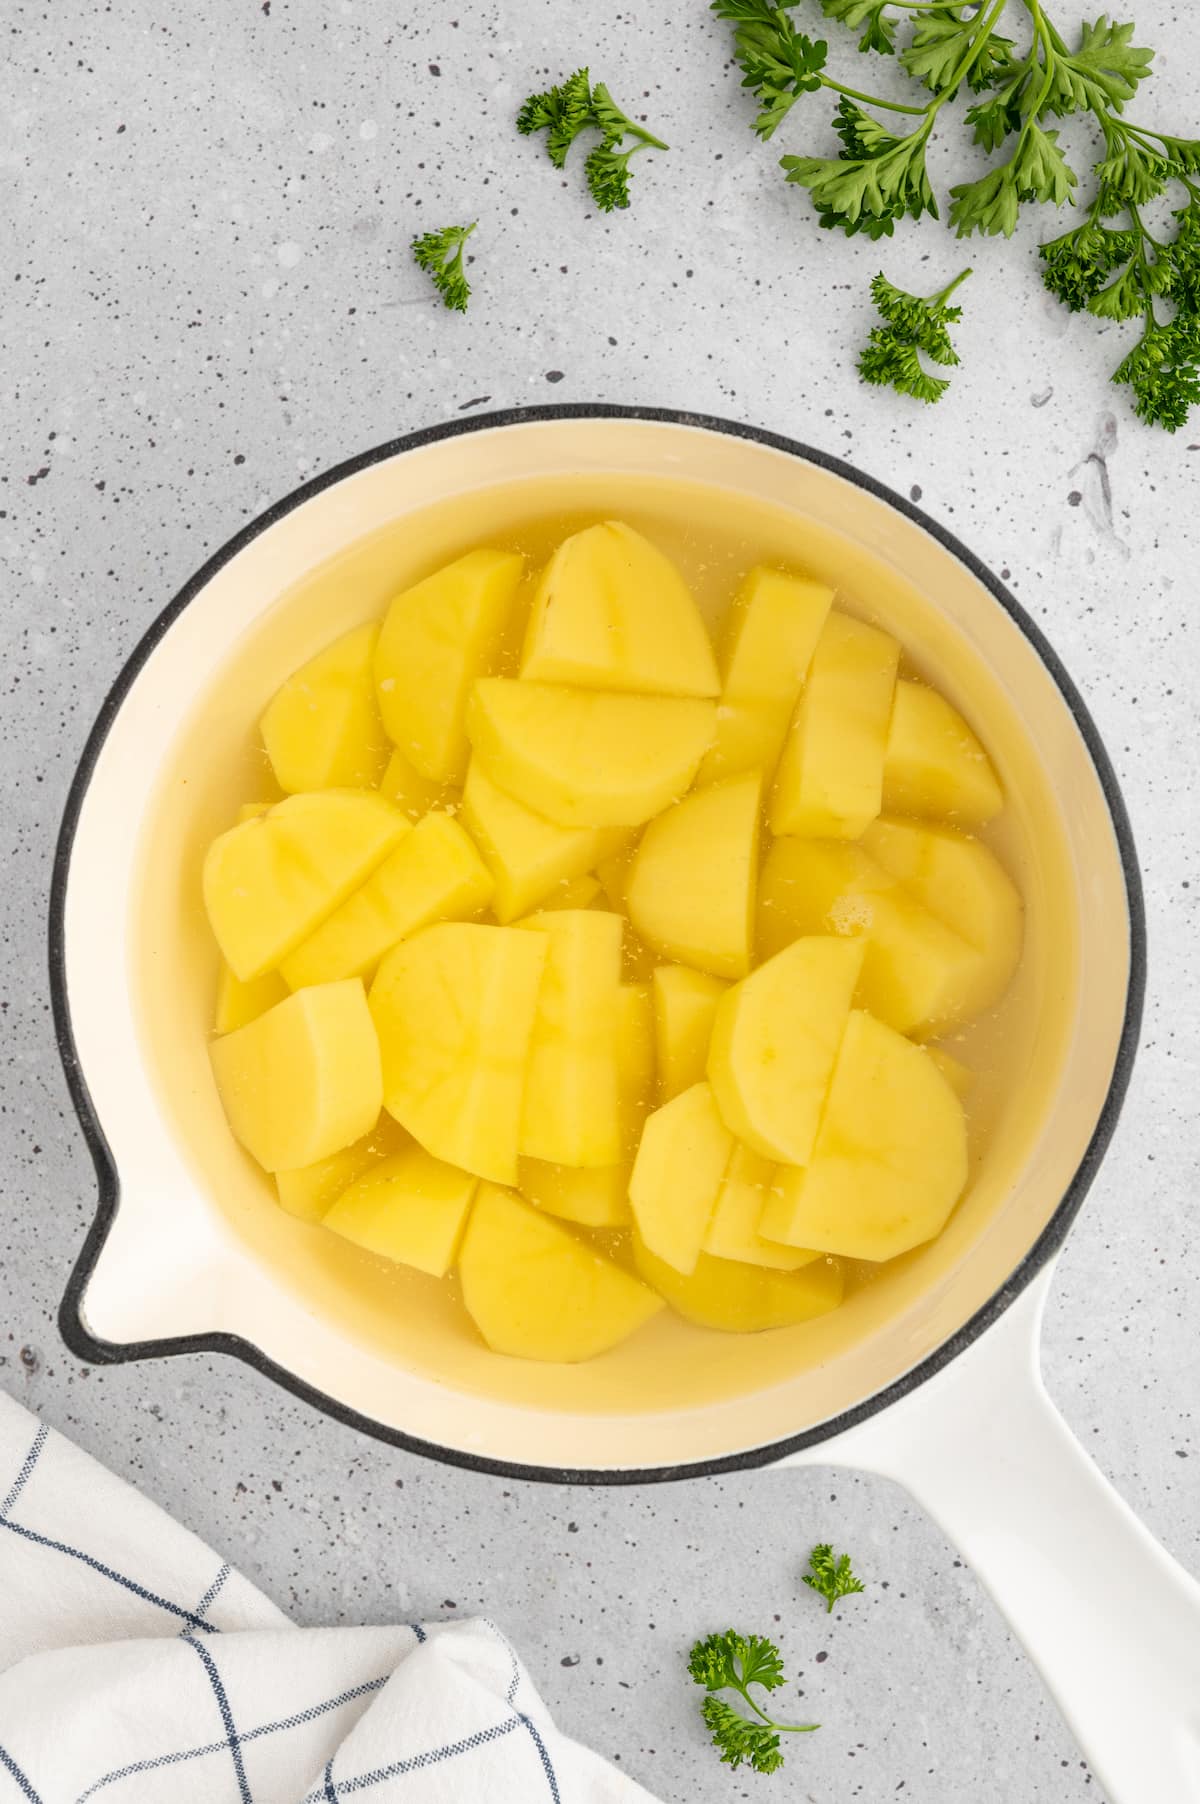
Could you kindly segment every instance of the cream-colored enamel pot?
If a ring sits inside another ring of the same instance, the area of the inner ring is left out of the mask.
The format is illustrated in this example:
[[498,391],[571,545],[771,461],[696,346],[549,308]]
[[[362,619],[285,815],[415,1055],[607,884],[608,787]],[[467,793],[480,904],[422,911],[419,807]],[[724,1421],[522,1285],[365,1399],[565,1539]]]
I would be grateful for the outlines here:
[[[964,1549],[1040,1665],[1114,1804],[1189,1804],[1200,1799],[1200,1590],[1141,1528],[1071,1439],[1037,1377],[1037,1328],[1056,1255],[1111,1135],[1134,1053],[1143,984],[1144,938],[1136,860],[1116,781],[1085,707],[1041,634],[999,582],[942,529],[856,471],[786,440],[717,420],[602,407],[539,409],[435,429],[382,447],[310,483],[241,532],[162,613],[122,673],[93,732],[67,804],[51,904],[51,972],[61,1051],[101,1181],[98,1213],[62,1305],[68,1344],[92,1363],[206,1350],[239,1356],[326,1413],[407,1448],[503,1474],[594,1483],[647,1481],[771,1464],[843,1463],[888,1473],[913,1491]],[[582,1368],[515,1368],[474,1345],[441,1288],[415,1286],[365,1304],[325,1247],[335,1238],[283,1218],[221,1120],[204,1048],[213,969],[194,894],[201,847],[252,783],[252,725],[270,691],[307,652],[382,608],[393,589],[467,540],[484,541],[517,511],[625,512],[638,497],[682,520],[733,512],[755,547],[828,575],[856,604],[878,613],[970,716],[995,754],[1010,799],[1008,854],[1026,893],[1028,944],[1010,1031],[1021,1036],[1019,1072],[994,1110],[966,1200],[937,1244],[903,1260],[823,1322],[763,1337],[728,1337],[653,1325],[613,1354]]]

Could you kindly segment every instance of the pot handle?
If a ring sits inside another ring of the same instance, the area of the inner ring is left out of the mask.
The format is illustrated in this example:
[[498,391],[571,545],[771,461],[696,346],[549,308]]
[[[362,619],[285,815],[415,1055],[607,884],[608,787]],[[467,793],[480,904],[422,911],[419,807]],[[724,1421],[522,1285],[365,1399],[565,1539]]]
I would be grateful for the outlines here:
[[1200,1584],[1167,1554],[1088,1458],[1047,1395],[1039,1372],[1038,1334],[1051,1274],[1046,1271],[969,1350],[909,1395],[809,1458],[860,1466],[891,1477],[907,1488],[961,1549],[1035,1662],[1112,1804],[1200,1804]]

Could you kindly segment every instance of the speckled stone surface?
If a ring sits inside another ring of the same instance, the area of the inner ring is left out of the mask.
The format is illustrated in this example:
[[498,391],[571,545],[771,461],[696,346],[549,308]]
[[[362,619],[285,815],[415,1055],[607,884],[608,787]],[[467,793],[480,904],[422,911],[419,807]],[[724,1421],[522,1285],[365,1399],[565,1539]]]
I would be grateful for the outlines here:
[[[712,410],[799,436],[910,494],[1003,574],[1066,659],[1105,734],[1134,816],[1148,891],[1152,960],[1143,1052],[1117,1140],[1063,1257],[1047,1320],[1049,1387],[1089,1449],[1173,1553],[1200,1569],[1200,1528],[1197,909],[1200,418],[1174,439],[1139,426],[1106,380],[1124,333],[1062,312],[1037,284],[1032,220],[1012,244],[972,243],[960,375],[937,411],[862,389],[852,366],[867,323],[866,281],[881,262],[905,286],[939,286],[965,259],[932,223],[882,248],[825,234],[775,169],[776,152],[821,137],[825,107],[760,147],[727,64],[727,39],[698,2],[584,9],[556,0],[463,0],[406,10],[377,0],[209,0],[203,7],[8,0],[0,25],[0,189],[7,232],[0,281],[3,920],[0,929],[0,1383],[207,1536],[305,1624],[489,1611],[519,1643],[559,1718],[674,1804],[774,1795],[838,1804],[899,1798],[927,1804],[1099,1804],[1099,1791],[1027,1662],[954,1552],[904,1496],[884,1483],[833,1470],[761,1474],[648,1489],[575,1491],[490,1480],[399,1455],[315,1415],[235,1363],[197,1358],[87,1372],[61,1346],[54,1311],[94,1205],[93,1176],[59,1071],[44,975],[46,891],[61,800],[92,717],[128,650],[200,560],[296,481],[392,435],[479,408],[587,398]],[[776,1633],[821,1732],[793,1753],[784,1781],[730,1775],[705,1748],[682,1655],[696,1633],[728,1622]],[[587,60],[679,149],[644,163],[628,215],[597,217],[574,170],[559,176],[510,127],[526,87]],[[1194,131],[1195,24],[1185,0],[1141,0],[1138,35],[1162,52],[1143,116]],[[476,300],[466,320],[437,309],[404,248],[414,229],[477,215]],[[799,1582],[803,1553],[826,1535],[854,1548],[868,1591],[830,1622]]]

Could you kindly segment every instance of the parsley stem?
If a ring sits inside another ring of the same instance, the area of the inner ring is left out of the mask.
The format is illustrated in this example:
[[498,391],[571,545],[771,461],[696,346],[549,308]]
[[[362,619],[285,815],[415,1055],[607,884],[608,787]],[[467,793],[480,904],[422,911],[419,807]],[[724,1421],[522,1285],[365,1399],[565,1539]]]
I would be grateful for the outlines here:
[[734,1686],[750,1709],[755,1713],[766,1726],[775,1731],[803,1733],[812,1732],[819,1728],[820,1724],[791,1724],[777,1722],[764,1712],[751,1696],[747,1684],[735,1677],[733,1681]]
[[920,107],[897,102],[864,92],[845,85],[829,77],[821,75],[822,85],[847,97],[871,106],[884,108],[892,111],[922,117],[928,111],[928,107]]

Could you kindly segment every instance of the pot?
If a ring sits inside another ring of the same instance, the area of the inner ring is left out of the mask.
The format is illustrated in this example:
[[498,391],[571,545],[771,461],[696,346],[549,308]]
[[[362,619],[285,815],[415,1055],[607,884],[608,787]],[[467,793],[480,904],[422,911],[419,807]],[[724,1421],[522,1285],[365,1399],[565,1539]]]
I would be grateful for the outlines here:
[[[905,1485],[960,1544],[1040,1667],[1114,1804],[1180,1804],[1200,1798],[1200,1590],[1136,1521],[1071,1438],[1038,1379],[1038,1330],[1054,1260],[1103,1155],[1129,1078],[1142,1004],[1145,946],[1137,860],[1116,779],[1083,703],[1044,637],[1003,586],[944,530],[861,473],[791,441],[719,420],[611,407],[561,407],[482,417],[391,442],[317,478],[263,515],[210,560],[153,624],[106,700],[70,794],[56,859],[51,916],[51,974],[60,1048],[100,1180],[98,1212],[62,1304],[61,1326],[70,1348],[93,1364],[206,1350],[240,1357],[328,1414],[405,1448],[502,1475],[585,1483],[637,1483],[775,1464],[841,1463],[885,1473]],[[378,612],[411,575],[502,528],[516,509],[629,513],[639,499],[687,519],[738,518],[760,555],[792,559],[871,603],[971,718],[995,757],[1009,797],[1006,851],[1026,897],[1027,948],[1005,1029],[1020,1053],[963,1202],[939,1241],[902,1259],[823,1321],[764,1337],[730,1337],[653,1325],[604,1359],[579,1368],[533,1367],[497,1360],[463,1335],[444,1288],[421,1283],[364,1300],[323,1233],[283,1216],[223,1124],[205,1049],[214,957],[196,899],[201,851],[262,768],[249,727],[284,674],[340,631]]]

